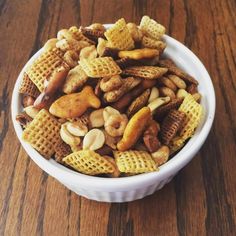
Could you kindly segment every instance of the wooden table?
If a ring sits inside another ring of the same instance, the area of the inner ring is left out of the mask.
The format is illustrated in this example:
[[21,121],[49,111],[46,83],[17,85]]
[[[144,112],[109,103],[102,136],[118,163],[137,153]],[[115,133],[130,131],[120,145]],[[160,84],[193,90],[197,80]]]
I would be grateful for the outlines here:
[[[196,0],[144,1],[127,1],[123,0],[109,1],[102,0],[92,1],[61,0],[56,1],[10,0],[0,0],[0,134],[0,235],[84,235],[194,235],[236,235],[236,121],[235,117],[236,111],[236,44],[236,4],[235,0],[210,0],[200,1]],[[118,204],[100,203],[88,200],[75,194],[67,189],[36,166],[27,156],[16,137],[11,121],[10,106],[13,87],[18,74],[25,63],[42,45],[49,37],[54,37],[59,29],[75,25],[87,25],[93,22],[110,23],[121,17],[125,17],[127,21],[133,21],[137,23],[145,13],[165,25],[169,34],[189,47],[202,61],[208,70],[214,83],[217,101],[216,118],[211,132],[204,146],[189,165],[185,168],[166,186],[160,191],[144,199],[128,203]]]

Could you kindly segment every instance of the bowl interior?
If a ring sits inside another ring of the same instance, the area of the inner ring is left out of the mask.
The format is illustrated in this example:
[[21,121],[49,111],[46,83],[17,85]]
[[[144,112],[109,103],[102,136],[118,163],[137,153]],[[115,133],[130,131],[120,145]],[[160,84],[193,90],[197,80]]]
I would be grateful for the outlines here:
[[205,68],[198,58],[187,48],[182,44],[176,40],[166,35],[163,37],[167,44],[167,48],[165,49],[164,56],[173,59],[176,64],[185,71],[194,77],[199,81],[199,90],[202,95],[201,103],[204,108],[204,116],[194,135],[179,153],[166,163],[160,167],[160,171],[142,174],[135,176],[112,179],[84,175],[69,169],[59,164],[52,159],[48,160],[44,159],[41,155],[28,144],[23,141],[21,137],[23,131],[20,125],[16,122],[15,118],[18,113],[22,111],[21,98],[20,94],[18,93],[18,89],[23,76],[23,72],[42,52],[41,48],[26,64],[17,78],[12,97],[12,108],[11,106],[13,124],[17,135],[22,145],[28,154],[41,168],[54,177],[60,180],[67,178],[69,178],[71,182],[76,182],[80,181],[81,185],[84,180],[87,186],[93,186],[95,180],[97,188],[101,187],[109,189],[111,187],[123,187],[132,184],[144,184],[151,180],[158,178],[163,179],[170,175],[170,173],[176,172],[188,163],[200,148],[204,142],[211,128],[215,112],[215,95],[213,86],[210,78]]

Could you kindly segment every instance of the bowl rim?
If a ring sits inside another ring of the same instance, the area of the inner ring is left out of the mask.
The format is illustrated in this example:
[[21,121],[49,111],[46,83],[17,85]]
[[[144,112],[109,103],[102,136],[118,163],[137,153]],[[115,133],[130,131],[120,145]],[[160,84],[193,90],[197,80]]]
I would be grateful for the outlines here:
[[[197,135],[195,131],[195,133],[188,143],[171,159],[159,168],[161,170],[155,172],[145,173],[133,176],[117,178],[110,178],[91,176],[80,173],[65,167],[62,165],[51,159],[47,160],[43,157],[29,144],[23,141],[21,137],[23,130],[18,122],[16,122],[15,118],[18,112],[18,108],[20,107],[20,94],[18,91],[23,74],[27,66],[41,54],[43,49],[38,50],[26,63],[19,74],[14,86],[12,97],[11,108],[12,120],[15,131],[20,142],[26,152],[35,163],[42,169],[55,178],[62,181],[68,178],[71,184],[81,184],[81,186],[92,187],[94,188],[96,182],[96,188],[100,189],[101,188],[108,191],[112,189],[123,189],[132,186],[136,189],[139,185],[150,183],[157,180],[157,179],[162,180],[174,173],[176,173],[190,161],[201,147],[205,141],[210,131],[215,115],[215,93],[212,81],[206,69],[200,60],[191,50],[175,39],[167,35],[163,35],[164,39],[167,43],[173,44],[181,50],[185,51],[191,57],[193,61],[204,76],[204,79],[207,84],[209,93],[207,95],[210,104],[207,115],[200,131]],[[109,27],[113,24],[103,24],[107,27]],[[195,143],[190,141],[194,139]]]

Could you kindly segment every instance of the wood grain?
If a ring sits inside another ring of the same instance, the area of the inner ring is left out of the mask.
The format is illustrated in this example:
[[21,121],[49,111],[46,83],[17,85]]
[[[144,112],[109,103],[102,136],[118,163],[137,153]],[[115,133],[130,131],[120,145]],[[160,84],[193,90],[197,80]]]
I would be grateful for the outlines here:
[[[75,0],[40,0],[0,0],[0,143],[0,235],[95,235],[172,235],[235,235],[236,229],[236,160],[235,156],[236,150],[236,81],[235,77],[236,73],[236,2],[232,0],[199,1],[195,0],[146,0],[116,0],[112,1],[102,0],[79,1]],[[162,189],[151,196],[134,202],[119,204],[98,203],[78,196],[70,191],[40,169],[29,159],[16,138],[12,124],[10,110],[11,96],[16,77],[25,63],[42,45],[49,37],[54,37],[59,29],[75,25],[87,25],[93,22],[110,23],[123,16],[127,21],[138,22],[145,13],[165,25],[169,34],[189,47],[203,62],[210,74],[214,84],[217,100],[216,118],[209,136],[203,147],[190,164],[180,172],[174,180]]]

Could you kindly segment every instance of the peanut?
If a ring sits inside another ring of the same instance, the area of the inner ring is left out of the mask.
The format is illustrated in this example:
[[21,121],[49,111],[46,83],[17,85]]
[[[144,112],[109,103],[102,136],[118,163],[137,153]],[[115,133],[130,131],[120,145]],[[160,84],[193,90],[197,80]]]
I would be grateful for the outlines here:
[[97,129],[91,129],[85,136],[83,142],[83,149],[96,150],[100,148],[104,145],[105,141],[105,137],[103,132],[101,130]]
[[64,123],[66,124],[62,124],[61,127],[60,131],[60,135],[63,141],[72,147],[74,147],[80,144],[81,140],[79,137],[75,136],[74,136],[68,131],[67,127],[68,123]]
[[67,124],[67,128],[69,132],[73,135],[78,137],[83,136],[85,136],[88,131],[88,130],[87,126],[81,123],[72,122],[74,123],[68,122]]

